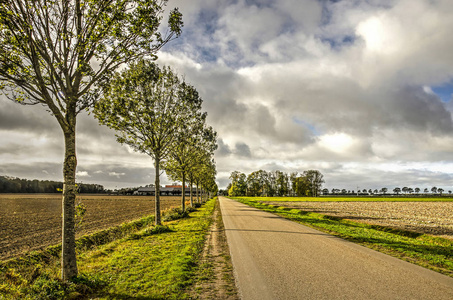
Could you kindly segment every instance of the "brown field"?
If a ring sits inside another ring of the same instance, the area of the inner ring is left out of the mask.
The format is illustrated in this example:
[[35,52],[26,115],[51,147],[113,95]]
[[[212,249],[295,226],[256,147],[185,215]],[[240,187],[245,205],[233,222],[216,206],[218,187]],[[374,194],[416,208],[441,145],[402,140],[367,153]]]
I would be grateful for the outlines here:
[[[0,260],[9,259],[27,251],[36,250],[51,245],[60,243],[61,237],[61,194],[0,194]],[[78,196],[87,209],[81,228],[77,233],[77,237],[149,215],[154,213],[154,196],[122,196],[100,195],[82,195]],[[161,199],[161,209],[165,210],[180,205],[180,197],[164,196]]]
[[283,206],[342,218],[365,223],[395,228],[397,229],[410,231],[453,239],[453,202],[265,202],[278,206]]

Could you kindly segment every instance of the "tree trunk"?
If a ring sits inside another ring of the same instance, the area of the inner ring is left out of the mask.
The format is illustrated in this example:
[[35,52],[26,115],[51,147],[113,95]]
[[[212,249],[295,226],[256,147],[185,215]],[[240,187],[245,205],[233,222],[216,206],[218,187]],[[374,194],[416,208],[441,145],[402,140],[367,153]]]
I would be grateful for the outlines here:
[[199,185],[197,182],[196,189],[196,193],[197,203],[200,203],[199,198]]
[[161,221],[160,202],[160,173],[159,175],[160,169],[159,171],[160,163],[160,158],[156,158],[155,161],[155,171],[156,169],[155,176],[155,225],[161,225]]
[[65,145],[65,154],[63,170],[64,183],[63,188],[62,211],[62,256],[61,260],[62,276],[62,281],[67,281],[78,275],[75,246],[75,202],[76,194],[75,177],[77,164],[76,153],[75,117],[74,116],[70,126],[67,127],[64,133]]
[[185,176],[185,172],[182,172],[182,201],[181,199],[182,203],[182,210],[184,213],[185,209],[185,180],[186,180]]
[[190,182],[190,201],[191,207],[195,206],[193,204],[193,183],[191,179]]

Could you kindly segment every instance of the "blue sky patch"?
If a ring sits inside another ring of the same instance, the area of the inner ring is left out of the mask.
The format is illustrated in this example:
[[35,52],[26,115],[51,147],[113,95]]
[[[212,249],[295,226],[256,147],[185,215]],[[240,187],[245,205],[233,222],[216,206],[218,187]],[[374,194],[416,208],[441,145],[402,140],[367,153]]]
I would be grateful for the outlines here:
[[333,38],[320,38],[323,43],[328,43],[332,49],[336,50],[340,50],[342,47],[347,46],[354,44],[356,37],[352,35],[345,35],[345,36]]
[[295,123],[301,126],[306,128],[316,136],[319,136],[321,133],[314,125],[300,119],[296,117],[293,117],[292,120]]
[[450,82],[439,86],[432,86],[431,88],[434,93],[438,95],[440,99],[444,102],[448,102],[452,100],[453,94],[453,81]]

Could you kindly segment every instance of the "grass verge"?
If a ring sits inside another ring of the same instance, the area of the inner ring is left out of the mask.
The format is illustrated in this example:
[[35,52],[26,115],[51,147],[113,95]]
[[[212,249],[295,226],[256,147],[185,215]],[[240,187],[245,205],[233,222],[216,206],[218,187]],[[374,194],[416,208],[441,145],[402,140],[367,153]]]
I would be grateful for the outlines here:
[[367,224],[324,215],[316,213],[312,213],[284,207],[280,207],[259,202],[262,198],[231,198],[247,205],[266,211],[311,227],[376,250],[422,266],[453,277],[453,241],[451,240],[408,231],[397,230],[392,228]]
[[104,244],[87,247],[78,247],[78,260],[79,276],[69,283],[62,282],[59,278],[59,254],[58,247],[51,247],[37,254],[30,255],[4,263],[0,263],[0,299],[85,299],[89,298],[106,299],[183,299],[188,297],[184,290],[192,284],[197,268],[198,259],[203,247],[206,233],[212,220],[215,200],[210,200],[205,205],[184,218],[167,222],[162,226],[155,227],[149,224],[145,227],[134,231],[119,239]]
[[253,200],[253,199],[265,202],[453,202],[453,197],[411,197],[404,197],[390,196],[386,197],[382,196],[355,197],[339,196],[341,197],[329,196],[323,196],[321,197],[258,197],[237,197],[233,198],[243,201]]

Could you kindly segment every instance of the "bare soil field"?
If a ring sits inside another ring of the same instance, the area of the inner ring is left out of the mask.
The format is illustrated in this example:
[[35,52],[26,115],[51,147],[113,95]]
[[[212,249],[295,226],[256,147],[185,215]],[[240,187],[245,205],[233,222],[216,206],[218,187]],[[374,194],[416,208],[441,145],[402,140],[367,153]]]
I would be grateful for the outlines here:
[[265,203],[278,206],[290,207],[291,208],[328,215],[365,223],[384,226],[447,238],[453,239],[453,202],[266,202]]
[[[0,194],[0,260],[8,259],[19,255],[23,252],[40,249],[47,246],[61,243],[61,194]],[[154,213],[154,196],[121,196],[99,195],[82,195],[77,197],[87,208],[81,228],[77,231],[77,237],[114,226],[149,215]],[[180,197],[164,196],[161,200],[161,209],[165,210],[180,205]]]

